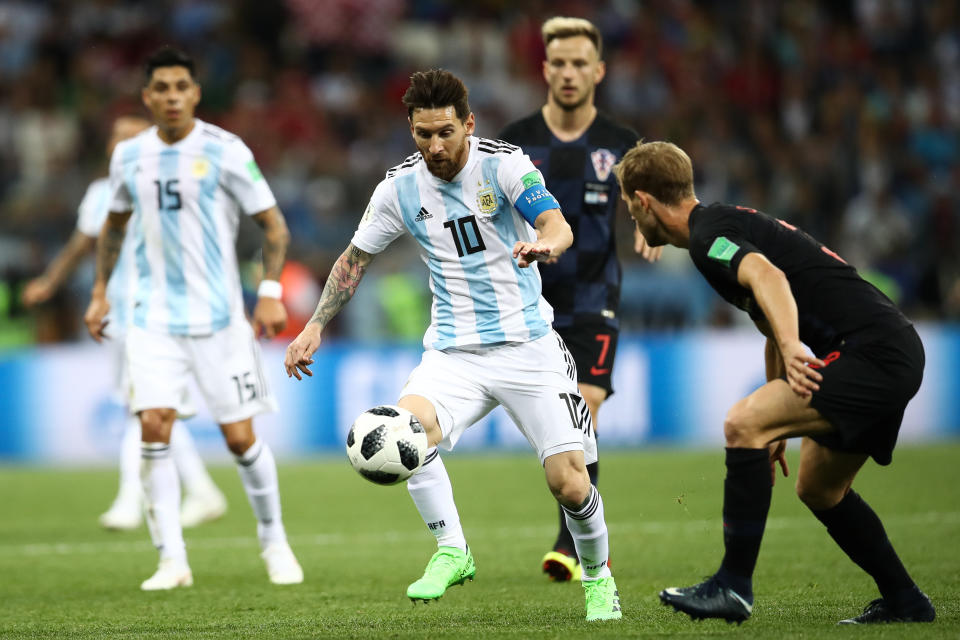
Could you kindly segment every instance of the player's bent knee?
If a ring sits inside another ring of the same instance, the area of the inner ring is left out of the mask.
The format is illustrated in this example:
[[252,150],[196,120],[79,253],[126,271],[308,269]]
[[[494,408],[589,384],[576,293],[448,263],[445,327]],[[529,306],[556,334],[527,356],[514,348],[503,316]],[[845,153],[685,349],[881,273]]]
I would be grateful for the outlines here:
[[221,425],[221,430],[224,436],[225,442],[229,450],[236,456],[241,456],[255,443],[256,437],[253,431],[252,424],[249,420],[237,423]]
[[753,446],[751,435],[753,434],[750,428],[750,413],[746,405],[746,398],[736,403],[727,413],[724,420],[724,436],[727,447],[748,447]]
[[802,477],[798,477],[795,488],[798,497],[809,509],[817,511],[822,510],[829,509],[837,505],[842,499],[848,490],[849,486],[835,487],[831,487],[812,481],[808,481]]
[[139,416],[141,427],[141,440],[144,442],[162,442],[169,443],[173,424],[176,416],[176,411],[172,409],[147,409],[140,412]]

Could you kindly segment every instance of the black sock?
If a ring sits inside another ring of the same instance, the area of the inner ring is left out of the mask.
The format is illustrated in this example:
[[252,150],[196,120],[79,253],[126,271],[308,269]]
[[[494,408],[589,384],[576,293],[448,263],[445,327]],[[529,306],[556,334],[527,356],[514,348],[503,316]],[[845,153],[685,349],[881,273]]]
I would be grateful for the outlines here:
[[810,511],[827,527],[828,533],[848,556],[874,579],[882,596],[894,607],[898,607],[917,598],[918,591],[892,546],[879,518],[872,509],[852,488],[839,503],[830,509]]
[[722,583],[736,591],[740,596],[752,601],[752,576],[758,556],[771,499],[772,489],[768,449],[726,448],[727,475],[724,484],[723,521],[725,554],[717,576]]
[[[559,515],[559,525],[558,536],[554,545],[553,549],[557,551],[561,551],[570,556],[576,557],[575,545],[572,536],[568,530],[563,508],[558,503]],[[586,465],[591,484],[596,487],[597,486],[598,470],[598,462]]]

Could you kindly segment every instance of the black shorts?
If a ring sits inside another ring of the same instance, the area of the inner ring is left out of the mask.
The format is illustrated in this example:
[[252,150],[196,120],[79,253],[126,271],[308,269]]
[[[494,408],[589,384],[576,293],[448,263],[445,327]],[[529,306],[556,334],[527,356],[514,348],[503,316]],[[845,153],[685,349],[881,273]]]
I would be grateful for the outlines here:
[[619,332],[618,329],[599,323],[591,323],[559,328],[555,327],[556,332],[560,335],[573,356],[576,365],[578,382],[594,385],[605,389],[609,398],[613,393],[611,376],[614,364]]
[[823,376],[819,391],[813,392],[811,404],[836,430],[827,434],[811,436],[819,444],[837,451],[868,454],[880,465],[890,464],[907,402],[915,395],[921,384],[925,360],[923,346],[914,328],[907,325],[880,339],[859,345],[841,346],[838,350],[820,356],[827,364],[820,371]]

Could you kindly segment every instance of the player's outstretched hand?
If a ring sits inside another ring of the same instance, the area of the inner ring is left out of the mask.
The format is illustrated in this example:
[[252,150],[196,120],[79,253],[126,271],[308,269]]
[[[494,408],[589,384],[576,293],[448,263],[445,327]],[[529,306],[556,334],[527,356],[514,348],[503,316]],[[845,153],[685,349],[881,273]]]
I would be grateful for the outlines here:
[[813,391],[818,391],[822,376],[816,369],[824,367],[825,363],[821,360],[809,354],[801,342],[793,341],[780,347],[781,354],[786,371],[787,381],[793,391],[803,397],[810,397]]
[[302,380],[301,373],[309,376],[313,375],[309,368],[314,362],[312,356],[321,343],[321,330],[319,325],[315,323],[308,323],[294,341],[287,347],[284,364],[288,377],[294,377],[298,380]]
[[264,335],[268,338],[272,339],[285,328],[287,321],[287,314],[283,303],[278,298],[260,297],[253,312],[252,324],[255,336],[259,336]]
[[772,484],[775,485],[776,477],[776,467],[779,463],[784,477],[789,477],[789,470],[785,456],[786,440],[780,440],[769,445],[769,453],[771,476]]
[[550,247],[540,241],[532,242],[517,241],[513,249],[513,257],[518,260],[518,267],[525,268],[538,260],[549,264],[556,262],[557,258],[551,255],[552,251]]
[[84,321],[92,338],[99,343],[105,336],[104,331],[109,322],[105,318],[111,306],[104,296],[95,296],[92,297],[84,316]]

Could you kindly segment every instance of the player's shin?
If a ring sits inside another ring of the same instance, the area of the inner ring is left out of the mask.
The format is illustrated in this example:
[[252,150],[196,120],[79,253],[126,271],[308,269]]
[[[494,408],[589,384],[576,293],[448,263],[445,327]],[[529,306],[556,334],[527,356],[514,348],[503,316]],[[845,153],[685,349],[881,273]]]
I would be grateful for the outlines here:
[[407,489],[419,513],[430,531],[437,539],[438,547],[447,546],[466,551],[466,543],[454,498],[450,480],[436,447],[427,450],[425,461],[420,470],[407,480]]
[[724,584],[752,604],[752,577],[761,544],[772,494],[772,486],[768,449],[726,448],[727,475],[724,484],[723,523],[725,554],[717,578]]
[[286,543],[286,535],[281,515],[281,508],[276,463],[272,452],[267,444],[258,438],[242,455],[236,457],[238,472],[257,521],[257,529],[261,547],[265,548],[272,543]]
[[609,551],[608,533],[604,518],[603,500],[595,486],[590,485],[589,495],[583,503],[575,508],[563,507],[566,515],[566,523],[573,538],[583,571],[582,579],[586,581],[609,577],[611,573],[608,565]]
[[166,559],[185,561],[186,557],[185,546],[179,519],[180,491],[179,479],[167,443],[142,442],[141,447],[142,458],[140,472],[143,486],[146,518],[153,542],[160,552],[161,560]]

